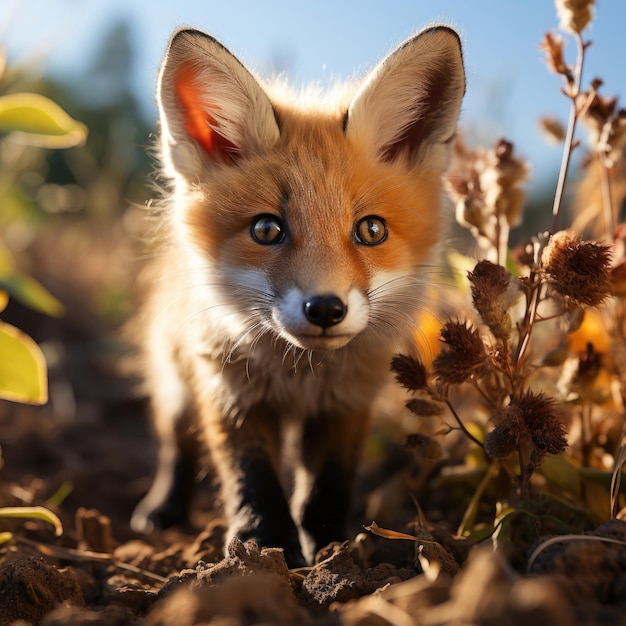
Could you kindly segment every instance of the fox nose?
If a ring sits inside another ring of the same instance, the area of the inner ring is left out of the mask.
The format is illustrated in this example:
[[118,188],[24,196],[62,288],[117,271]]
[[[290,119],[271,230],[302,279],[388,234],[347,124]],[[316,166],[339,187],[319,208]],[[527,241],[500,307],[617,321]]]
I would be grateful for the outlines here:
[[332,295],[318,295],[312,297],[303,304],[303,308],[304,314],[308,321],[325,329],[340,323],[345,317],[347,313],[347,306],[339,297]]

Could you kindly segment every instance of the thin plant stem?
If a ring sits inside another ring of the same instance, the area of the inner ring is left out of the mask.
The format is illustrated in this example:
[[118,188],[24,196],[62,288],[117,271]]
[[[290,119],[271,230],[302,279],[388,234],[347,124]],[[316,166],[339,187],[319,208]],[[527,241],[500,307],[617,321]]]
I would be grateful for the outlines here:
[[528,494],[528,488],[530,476],[527,470],[526,463],[522,449],[521,443],[518,447],[518,454],[520,474],[520,495],[523,499],[527,498]]
[[552,233],[556,232],[559,228],[559,218],[561,209],[565,183],[567,176],[573,148],[573,142],[578,114],[577,104],[576,100],[580,93],[580,86],[581,82],[585,51],[585,45],[579,32],[575,34],[575,38],[577,45],[577,56],[576,65],[573,74],[573,81],[569,87],[569,95],[571,102],[570,113],[568,123],[561,164],[555,195],[553,207],[553,216]]
[[499,464],[492,462],[488,467],[486,472],[479,485],[471,497],[470,502],[463,516],[463,518],[457,531],[457,536],[465,536],[469,534],[471,529],[475,524],[476,519],[479,508],[480,501],[484,494],[492,479],[496,477],[499,471]]
[[613,206],[611,187],[610,174],[609,169],[606,164],[606,157],[603,155],[599,155],[598,158],[600,169],[601,184],[603,205],[603,209],[605,228],[605,232],[606,240],[612,242],[614,238],[617,225],[615,213]]
[[531,339],[532,332],[538,313],[539,304],[541,300],[542,290],[543,285],[541,284],[540,279],[537,274],[533,274],[536,281],[532,286],[532,290],[530,296],[522,328],[523,332],[515,358],[515,363],[519,365],[522,361]]
[[581,420],[581,451],[583,466],[588,467],[590,466],[593,434],[592,417],[592,406],[586,403],[581,406],[580,412]]
[[493,399],[478,383],[475,379],[470,379],[473,386],[489,406],[494,409],[498,409],[497,405]]
[[453,406],[450,400],[445,400],[445,402],[462,432],[472,441],[480,447],[484,447],[483,443],[479,440],[466,428]]
[[507,219],[505,215],[497,215],[496,234],[496,241],[495,245],[496,251],[496,264],[506,267],[507,253],[508,249],[509,231],[510,231]]

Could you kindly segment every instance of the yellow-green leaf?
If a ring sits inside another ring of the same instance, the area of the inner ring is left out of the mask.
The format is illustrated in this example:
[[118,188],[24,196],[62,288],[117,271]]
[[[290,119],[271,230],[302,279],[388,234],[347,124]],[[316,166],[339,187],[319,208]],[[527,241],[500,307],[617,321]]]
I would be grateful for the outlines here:
[[8,296],[12,296],[31,308],[55,317],[63,314],[63,305],[53,296],[36,280],[15,270],[15,262],[9,249],[0,240],[0,312],[6,308]]
[[472,271],[476,264],[476,259],[475,259],[452,250],[446,252],[446,259],[451,270],[456,288],[462,292],[469,292],[469,281],[467,277],[468,273]]
[[44,356],[37,344],[27,335],[18,329],[8,324],[0,322],[0,398],[31,404],[45,404],[48,398],[47,381],[47,369]]
[[12,274],[14,270],[15,264],[13,257],[11,253],[4,243],[0,239],[0,275],[7,275]]
[[13,539],[13,533],[9,532],[0,532],[0,545],[7,543]]
[[63,534],[63,527],[61,522],[56,514],[42,506],[35,506],[25,507],[0,507],[0,518],[12,518],[35,519],[42,520],[54,526],[56,535],[59,536]]
[[4,291],[32,309],[57,317],[63,313],[63,305],[36,280],[26,275],[15,273],[13,274],[4,276],[0,274],[0,291]]
[[70,117],[59,105],[42,95],[33,93],[16,93],[0,97],[0,133],[10,133],[13,138],[30,145],[52,148],[64,148],[83,144],[87,135],[86,126]]

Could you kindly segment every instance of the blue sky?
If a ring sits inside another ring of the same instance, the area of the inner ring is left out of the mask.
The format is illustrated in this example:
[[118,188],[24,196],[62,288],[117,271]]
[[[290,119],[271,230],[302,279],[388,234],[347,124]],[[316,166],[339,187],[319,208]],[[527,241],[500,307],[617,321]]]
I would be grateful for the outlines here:
[[[138,52],[134,84],[148,115],[154,117],[154,86],[158,65],[171,31],[179,25],[192,25],[211,33],[258,72],[285,70],[295,84],[313,81],[323,82],[365,71],[395,45],[425,24],[444,21],[456,27],[463,35],[468,79],[468,90],[462,115],[462,124],[487,143],[505,135],[533,165],[535,185],[551,177],[559,164],[560,148],[546,143],[536,128],[539,116],[550,113],[566,121],[569,102],[560,93],[560,78],[546,71],[538,45],[546,31],[557,29],[558,22],[552,0],[434,0],[341,2],[326,0],[305,3],[270,0],[178,0],[166,2],[158,0],[8,0],[0,10],[0,36],[11,62],[37,59],[45,72],[66,78],[86,68],[95,45],[113,21],[124,15],[131,22]],[[621,0],[600,0],[595,21],[585,34],[592,42],[585,68],[586,85],[595,75],[605,79],[604,94],[619,96],[626,107],[626,74],[620,66],[626,57],[626,3]],[[574,43],[567,41],[568,60],[574,61]]]

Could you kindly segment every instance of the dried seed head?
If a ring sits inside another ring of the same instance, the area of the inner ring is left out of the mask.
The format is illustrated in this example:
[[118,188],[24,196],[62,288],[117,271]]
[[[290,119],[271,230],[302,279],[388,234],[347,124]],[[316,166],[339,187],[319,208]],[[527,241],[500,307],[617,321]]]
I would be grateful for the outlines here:
[[581,241],[580,237],[572,231],[564,230],[553,235],[542,252],[542,264],[547,274],[551,285],[556,292],[577,302],[589,306],[597,306],[610,295],[610,273],[611,251],[610,247],[592,242]]
[[592,343],[589,341],[586,347],[586,351],[579,356],[579,364],[577,376],[577,383],[587,385],[594,382],[603,366],[604,355],[596,351]]
[[492,212],[485,204],[483,192],[480,181],[480,173],[484,168],[484,151],[478,149],[474,150],[467,147],[459,136],[455,142],[452,159],[452,165],[446,178],[447,189],[456,206],[456,218],[458,223],[471,230],[475,237],[489,237],[494,228]]
[[474,306],[483,321],[489,328],[495,337],[506,340],[510,335],[512,327],[512,322],[510,312],[511,307],[516,303],[520,295],[519,285],[513,276],[502,266],[484,260],[479,262],[468,276],[471,283],[471,291]]
[[445,408],[443,404],[428,397],[417,397],[411,399],[406,403],[406,407],[414,414],[421,417],[432,417],[441,415],[444,412]]
[[569,357],[561,367],[561,375],[557,384],[557,388],[567,401],[577,404],[596,405],[602,404],[610,398],[610,383],[607,383],[608,370],[605,364],[605,355],[597,351],[592,342],[588,342],[584,351]]
[[500,458],[507,456],[522,442],[532,443],[534,449],[533,458],[535,464],[540,463],[546,453],[555,454],[563,452],[567,447],[565,427],[559,415],[555,401],[541,393],[535,393],[529,390],[516,398],[512,398],[509,406],[503,410],[496,420],[496,426],[485,438],[485,451],[489,456]]
[[555,0],[556,9],[560,22],[560,28],[568,32],[580,34],[592,20],[595,0]]
[[564,452],[567,447],[567,442],[565,438],[566,430],[558,411],[556,401],[542,393],[535,393],[529,390],[521,394],[521,396],[513,401],[520,411],[527,431],[536,451],[540,454],[540,459],[546,454],[556,454]]
[[498,223],[504,221],[510,227],[519,224],[524,198],[521,186],[528,176],[529,167],[526,162],[514,156],[512,143],[502,139],[497,142],[495,147],[489,150],[479,149],[469,149],[461,140],[457,140],[453,154],[453,162],[446,180],[449,193],[456,205],[456,218],[460,224],[470,229],[479,242],[483,238],[489,243],[495,242]]
[[623,158],[623,149],[626,142],[626,109],[620,109],[616,114],[611,121],[610,127],[606,137],[606,143],[605,152],[607,155],[607,166],[612,167],[618,159]]
[[599,94],[598,90],[602,83],[600,79],[593,80],[591,90],[581,93],[577,100],[577,105],[580,110],[580,118],[588,133],[588,139],[591,149],[598,154],[604,155],[611,160],[610,165],[621,156],[621,150],[625,141],[624,120],[626,113],[622,110],[617,111],[617,98],[606,97]]
[[393,357],[391,364],[391,370],[395,373],[395,377],[398,383],[410,391],[414,391],[425,388],[427,384],[427,375],[425,367],[419,360],[413,357],[399,354]]
[[565,62],[563,51],[563,39],[560,35],[553,33],[546,33],[540,47],[545,52],[547,65],[550,70],[557,74],[563,75],[569,83],[573,82],[573,77],[571,69]]
[[547,140],[554,143],[561,143],[565,140],[566,134],[565,129],[560,121],[554,117],[544,116],[539,121],[540,130],[541,130]]
[[510,455],[517,447],[521,441],[528,438],[521,411],[515,406],[509,406],[496,418],[497,424],[494,429],[485,435],[484,444],[485,453],[490,457],[495,458],[504,458]]
[[596,93],[603,81],[596,79],[593,84],[591,90],[580,95],[577,101],[581,109],[580,118],[588,132],[588,138],[591,149],[595,152],[605,156],[605,165],[611,168],[616,161],[622,157],[623,146],[626,142],[626,110],[617,108],[617,98],[611,98],[602,96]]
[[488,358],[483,342],[477,330],[459,322],[447,321],[441,331],[441,339],[446,345],[447,349],[441,352],[433,361],[433,371],[443,384],[459,384],[468,380],[473,376],[480,376]]
[[485,201],[487,205],[493,207],[494,213],[498,216],[505,216],[507,222],[510,227],[518,225],[521,219],[521,213],[525,198],[521,186],[527,179],[530,169],[527,162],[515,156],[513,144],[505,139],[500,139],[492,151],[487,152],[487,163],[481,175],[481,186],[485,193]]

